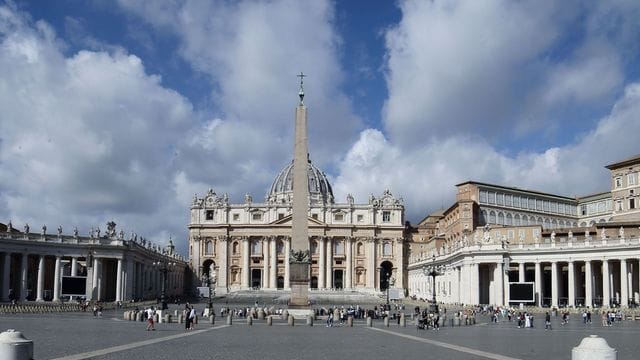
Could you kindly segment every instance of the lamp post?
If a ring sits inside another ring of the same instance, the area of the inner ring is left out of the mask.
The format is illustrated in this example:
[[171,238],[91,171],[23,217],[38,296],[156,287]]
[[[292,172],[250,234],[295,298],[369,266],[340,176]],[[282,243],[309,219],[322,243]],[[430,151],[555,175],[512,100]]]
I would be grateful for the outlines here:
[[210,272],[203,274],[203,279],[207,285],[209,293],[207,308],[209,309],[209,313],[211,313],[212,307],[212,300],[213,296],[215,293],[215,287],[217,280],[217,273],[215,269],[212,269]]
[[438,313],[438,306],[436,300],[436,276],[442,275],[441,266],[436,266],[435,261],[435,253],[432,256],[432,264],[428,266],[423,264],[422,271],[425,276],[431,276],[433,280],[432,281],[433,285],[432,292],[432,304],[429,310],[434,313]]
[[161,272],[162,276],[161,296],[160,301],[161,299],[161,310],[165,310],[168,309],[165,292],[167,279],[167,273],[172,271],[176,264],[172,262],[165,260],[161,260],[153,262],[153,267],[157,269]]

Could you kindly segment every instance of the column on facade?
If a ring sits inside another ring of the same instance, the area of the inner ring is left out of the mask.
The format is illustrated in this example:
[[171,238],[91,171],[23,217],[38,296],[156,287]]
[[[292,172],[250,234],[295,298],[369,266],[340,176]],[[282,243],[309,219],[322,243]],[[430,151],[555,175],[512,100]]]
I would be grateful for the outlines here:
[[317,244],[316,248],[319,250],[318,261],[318,288],[322,289],[327,288],[325,279],[326,271],[326,250],[325,237],[320,235],[317,240]]
[[568,306],[573,307],[575,306],[575,288],[576,290],[575,281],[575,265],[573,261],[569,261],[568,264]]
[[502,274],[503,280],[502,279],[503,287],[502,285],[503,291],[503,305],[508,306],[509,304],[510,295],[509,280],[509,269],[504,267],[503,266],[503,270]]
[[367,263],[368,261],[367,268],[367,288],[374,289],[376,288],[375,279],[376,271],[377,271],[375,263],[376,263],[376,249],[375,247],[376,243],[375,238],[369,238],[367,243],[368,247],[367,252]]
[[123,273],[122,268],[122,259],[117,259],[117,263],[116,282],[116,297],[115,301],[122,301],[122,277]]
[[26,301],[28,289],[28,255],[27,253],[23,253],[21,257],[21,265],[20,280],[21,278],[20,285],[21,283],[20,300],[22,302]]
[[470,299],[470,304],[480,304],[479,293],[479,288],[480,284],[479,279],[479,263],[472,263],[470,267],[470,294],[471,292]]
[[249,267],[250,259],[250,255],[249,240],[248,237],[242,238],[242,249],[243,259],[241,283],[241,288],[246,289],[250,287],[250,265]]
[[610,306],[611,291],[610,293],[611,286],[609,266],[609,260],[603,260],[602,263],[602,306]]
[[333,240],[331,237],[327,237],[326,242],[326,273],[325,277],[326,281],[326,288],[333,288],[333,275]]
[[593,306],[593,283],[592,264],[590,260],[586,260],[585,263],[585,305],[589,307]]
[[56,256],[54,274],[54,279],[53,300],[55,302],[59,302],[60,300],[61,277],[61,256]]
[[71,261],[71,271],[70,275],[73,276],[77,276],[78,272],[77,263],[77,257],[73,257]]
[[521,282],[525,282],[525,264],[524,262],[520,262],[518,265],[518,281]]
[[264,289],[269,287],[269,253],[268,238],[263,236],[262,241],[263,263],[262,286],[263,290]]
[[269,284],[270,282],[270,288],[277,288],[277,250],[276,246],[277,238],[272,236],[269,241],[270,247],[270,279]]
[[93,261],[93,265],[92,270],[93,268],[92,281],[91,298],[95,300],[100,300],[100,294],[99,273],[100,271],[99,266],[100,262],[98,258],[94,257]]
[[43,296],[44,285],[45,265],[45,259],[44,255],[40,255],[39,258],[37,277],[37,290],[36,301],[44,301]]
[[283,240],[285,244],[285,274],[284,285],[285,289],[290,289],[290,262],[289,264],[290,258],[289,260],[291,245],[291,238],[286,236]]
[[542,276],[541,263],[538,261],[536,261],[535,266],[535,288],[537,299],[537,305],[541,308],[543,303],[542,284]]
[[3,301],[9,301],[10,278],[11,264],[11,253],[5,251],[3,262],[3,271],[1,295],[0,299]]
[[351,236],[345,239],[346,261],[346,277],[345,288],[350,290],[353,286],[352,284],[353,272],[352,274],[353,269],[352,250],[353,244]]
[[558,280],[558,265],[556,261],[551,262],[551,305],[554,307],[558,307],[559,302],[558,299],[559,290],[558,285],[559,287]]
[[494,298],[492,303],[499,305],[504,305],[504,279],[503,262],[498,262],[494,264],[494,282],[495,280],[494,287]]
[[397,238],[394,243],[395,249],[394,256],[396,259],[400,259],[400,261],[396,261],[397,267],[397,274],[401,274],[396,277],[395,287],[398,288],[404,289],[406,285],[404,282],[404,261],[401,259],[404,259],[404,253],[403,238]]
[[627,259],[620,259],[620,281],[621,297],[620,306],[628,306],[629,291],[628,282],[628,278]]
[[219,244],[219,264],[216,287],[218,289],[222,289],[222,292],[227,293],[229,286],[229,282],[230,270],[228,256],[229,258],[229,249],[231,242],[229,236],[221,236]]
[[123,288],[122,299],[127,300],[134,298],[134,291],[136,272],[136,267],[133,259],[129,258],[126,262],[126,266],[125,275],[126,275]]

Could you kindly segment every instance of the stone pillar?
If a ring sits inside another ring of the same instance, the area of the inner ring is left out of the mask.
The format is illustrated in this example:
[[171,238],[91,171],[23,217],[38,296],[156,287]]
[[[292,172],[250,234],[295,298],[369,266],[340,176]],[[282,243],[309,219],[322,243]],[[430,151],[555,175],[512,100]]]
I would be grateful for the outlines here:
[[575,266],[573,261],[569,261],[568,264],[568,306],[571,307],[575,307],[575,288],[576,290],[575,281]]
[[263,289],[269,288],[269,253],[268,238],[263,236],[262,241],[263,263],[262,286]]
[[322,289],[327,287],[325,282],[326,268],[326,251],[325,238],[326,237],[322,236],[317,239],[317,249],[319,249],[318,262],[318,288]]
[[368,266],[367,267],[367,282],[366,287],[374,291],[376,288],[376,284],[375,282],[377,270],[376,267],[376,246],[375,248],[376,243],[375,238],[369,238],[367,241],[368,248],[367,255]]
[[92,286],[91,295],[92,293],[91,299],[96,300],[100,300],[99,282],[99,274],[100,270],[98,267],[100,263],[98,258],[94,256],[93,261],[93,268],[92,266],[93,271],[92,278]]
[[480,284],[479,279],[479,263],[472,263],[470,269],[470,273],[471,297],[470,295],[471,304],[480,304],[479,295],[479,288]]
[[290,238],[286,237],[283,240],[285,244],[285,272],[284,285],[285,289],[290,289],[290,258],[289,260],[291,246],[290,243]]
[[586,260],[585,263],[585,280],[584,278],[585,284],[585,306],[592,307],[593,305],[593,283],[592,264],[590,260]]
[[610,289],[611,288],[610,279],[609,263],[608,260],[602,260],[602,296],[603,298],[602,303],[602,307],[606,307],[610,306],[610,300],[611,296]]
[[542,307],[543,302],[542,285],[542,274],[541,263],[537,261],[535,264],[535,288],[537,299],[537,306]]
[[268,287],[275,289],[277,288],[277,253],[276,244],[277,240],[275,237],[271,237],[269,241],[270,247],[270,282],[269,280],[270,286]]
[[551,305],[554,307],[558,307],[559,302],[558,301],[559,288],[557,287],[559,286],[558,281],[558,265],[556,261],[551,262]]
[[122,259],[117,259],[117,263],[116,282],[116,297],[115,301],[122,301],[122,272],[123,274],[122,267]]
[[353,287],[352,281],[353,277],[353,266],[352,251],[353,243],[351,237],[347,237],[345,240],[346,260],[346,274],[345,289],[352,289]]
[[61,256],[56,256],[55,264],[54,277],[53,302],[58,302],[60,301],[61,279]]
[[503,263],[499,262],[495,263],[494,272],[495,287],[494,288],[494,304],[501,306],[504,305],[504,280]]
[[242,240],[243,265],[242,268],[241,287],[244,289],[248,289],[250,286],[250,255],[249,238],[245,236]]
[[333,287],[333,271],[332,267],[333,261],[333,248],[332,244],[333,244],[332,238],[328,237],[326,239],[326,287],[330,289],[331,288]]
[[621,297],[620,306],[628,306],[629,291],[628,282],[628,278],[627,259],[620,259],[620,281]]
[[43,296],[44,281],[45,263],[45,259],[44,255],[40,255],[39,260],[37,276],[37,292],[36,301],[44,301]]
[[221,236],[219,243],[219,267],[217,272],[218,276],[216,286],[218,292],[222,291],[224,293],[228,293],[229,283],[229,256],[229,249],[231,242],[229,236]]
[[71,276],[77,276],[78,272],[77,263],[77,258],[75,257],[73,257],[71,263]]
[[22,253],[21,260],[21,271],[20,275],[21,283],[20,281],[21,286],[20,297],[20,301],[22,302],[26,301],[28,288],[28,254],[26,253]]
[[521,282],[525,282],[525,264],[526,263],[522,262],[518,264],[518,281]]
[[1,293],[1,301],[9,301],[10,277],[11,265],[11,253],[7,252],[4,253],[3,266],[2,286]]

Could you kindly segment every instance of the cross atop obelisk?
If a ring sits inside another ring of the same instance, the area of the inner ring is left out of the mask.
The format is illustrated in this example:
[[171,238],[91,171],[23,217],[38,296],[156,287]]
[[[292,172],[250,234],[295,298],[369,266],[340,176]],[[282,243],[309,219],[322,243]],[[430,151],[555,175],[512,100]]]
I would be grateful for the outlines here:
[[293,176],[293,197],[291,243],[290,264],[290,278],[291,296],[290,307],[308,307],[309,270],[310,264],[308,229],[309,195],[308,182],[308,156],[307,133],[307,113],[303,101],[304,96],[303,81],[305,75],[301,72],[298,76],[300,80],[300,89],[299,93],[300,101],[296,108]]

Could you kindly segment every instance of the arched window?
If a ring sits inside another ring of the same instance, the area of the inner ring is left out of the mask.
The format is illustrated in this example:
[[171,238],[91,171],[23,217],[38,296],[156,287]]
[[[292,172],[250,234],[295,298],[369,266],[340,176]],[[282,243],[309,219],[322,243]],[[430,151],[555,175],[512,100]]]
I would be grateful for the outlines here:
[[390,242],[387,241],[383,243],[383,256],[391,256],[392,254],[392,246]]
[[364,246],[362,242],[358,242],[356,248],[356,252],[358,256],[363,256],[364,254]]
[[235,241],[234,243],[233,241],[232,248],[232,254],[237,255],[238,255],[239,251],[239,245],[237,241]]
[[205,245],[205,254],[208,255],[212,255],[213,253],[213,242],[210,240],[208,240]]
[[506,217],[505,225],[510,226],[511,226],[513,222],[512,220],[512,216],[509,212]]
[[283,254],[284,252],[284,242],[280,240],[277,241],[276,250],[277,254]]
[[519,226],[521,224],[520,219],[520,215],[518,214],[517,213],[514,217],[514,224],[515,226]]
[[488,220],[487,214],[486,210],[482,210],[481,213],[480,224],[482,225],[486,225]]
[[492,224],[496,224],[496,215],[494,211],[490,211],[489,216],[489,223]]
[[498,213],[498,218],[497,223],[501,225],[504,225],[504,220],[505,222],[504,216],[505,215],[501,212]]

